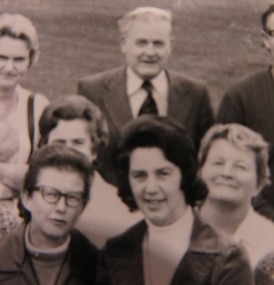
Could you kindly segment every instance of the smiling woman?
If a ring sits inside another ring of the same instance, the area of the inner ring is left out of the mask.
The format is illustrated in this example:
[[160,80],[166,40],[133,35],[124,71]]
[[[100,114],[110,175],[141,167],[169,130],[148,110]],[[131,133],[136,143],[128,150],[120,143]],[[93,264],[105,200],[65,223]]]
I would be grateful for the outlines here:
[[224,242],[221,237],[208,225],[203,223],[199,217],[197,206],[206,198],[207,189],[204,183],[196,176],[197,168],[197,160],[194,145],[184,127],[172,118],[149,115],[143,115],[128,124],[123,131],[121,140],[114,155],[114,168],[117,172],[117,178],[119,189],[119,195],[126,204],[133,210],[140,209],[146,218],[115,238],[109,239],[99,260],[97,284],[111,284],[115,285],[140,284],[152,285],[181,284],[201,285],[252,284],[251,273],[248,263],[243,253],[237,246]]
[[[34,95],[29,91],[22,88],[19,84],[32,65],[37,63],[39,55],[39,46],[37,32],[31,21],[23,16],[17,15],[4,14],[0,16],[0,182],[8,186],[12,189],[11,193],[15,191],[19,192],[22,187],[24,175],[27,168],[27,163],[32,151],[37,144],[39,139],[38,122],[44,107],[48,104],[48,100],[43,95],[39,94]],[[10,199],[15,195],[13,194],[9,197],[0,197],[0,200]]]
[[200,168],[199,172],[201,177],[207,184],[209,191],[207,199],[201,210],[201,215],[218,230],[224,234],[231,236],[237,241],[242,241],[247,248],[252,266],[255,267],[260,258],[270,251],[274,249],[274,224],[269,220],[255,212],[252,208],[251,203],[252,197],[258,194],[262,188],[269,184],[269,168],[267,164],[268,158],[268,145],[263,139],[261,135],[239,124],[229,124],[223,125],[219,124],[214,126],[210,129],[202,140],[199,155]]

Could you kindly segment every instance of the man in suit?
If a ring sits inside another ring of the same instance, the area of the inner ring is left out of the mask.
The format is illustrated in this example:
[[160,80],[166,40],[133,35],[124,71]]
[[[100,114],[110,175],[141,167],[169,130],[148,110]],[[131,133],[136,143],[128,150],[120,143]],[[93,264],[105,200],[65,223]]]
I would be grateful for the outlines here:
[[[94,75],[88,76],[81,79],[78,88],[78,93],[84,95],[92,101],[100,108],[108,122],[110,133],[110,146],[106,156],[109,156],[116,140],[120,137],[122,127],[129,121],[143,114],[152,113],[164,116],[170,116],[185,125],[198,149],[200,140],[206,131],[213,124],[213,113],[209,101],[208,93],[204,83],[183,74],[167,69],[168,58],[171,54],[173,41],[171,19],[171,12],[153,7],[141,7],[130,12],[118,21],[121,38],[121,50],[125,56],[126,65],[118,68]],[[104,178],[109,179],[103,172]]]
[[[242,124],[262,134],[264,138],[270,145],[270,151],[269,166],[270,168],[272,185],[265,187],[257,196],[252,199],[253,207],[259,212],[274,221],[274,157],[273,153],[274,149],[274,111],[274,68],[272,64],[267,68],[243,79],[228,90],[224,96],[217,115],[217,123],[237,123]],[[262,16],[262,33],[263,45],[270,53],[272,57],[272,63],[274,58],[274,5],[271,5]]]

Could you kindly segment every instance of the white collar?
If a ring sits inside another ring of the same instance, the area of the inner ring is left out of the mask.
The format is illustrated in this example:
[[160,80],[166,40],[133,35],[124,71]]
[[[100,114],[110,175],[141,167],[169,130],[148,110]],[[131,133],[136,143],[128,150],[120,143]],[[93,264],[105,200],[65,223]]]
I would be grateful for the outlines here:
[[146,222],[148,226],[149,231],[158,232],[158,233],[161,232],[172,231],[177,228],[181,228],[184,229],[184,233],[185,233],[190,236],[191,235],[194,219],[194,215],[192,211],[192,209],[188,204],[185,212],[181,218],[180,218],[175,222],[169,225],[165,226],[156,226],[153,224],[146,218]]
[[43,249],[33,246],[31,243],[29,234],[30,230],[30,223],[28,223],[25,230],[25,241],[26,249],[35,256],[39,256],[40,254],[44,255],[48,255],[57,254],[55,255],[61,254],[67,251],[71,239],[71,235],[68,236],[65,242],[61,245],[57,247],[48,249]]
[[236,231],[232,236],[235,241],[242,241],[250,246],[254,247],[255,246],[260,242],[259,237],[259,235],[254,234],[254,231],[256,231],[256,224],[258,225],[264,222],[269,222],[264,217],[259,214],[250,206],[250,207],[247,214],[244,219],[239,226]]
[[[128,65],[127,70],[127,92],[128,96],[130,96],[136,93],[141,87],[144,81],[142,78],[140,78]],[[163,95],[163,90],[166,90],[168,85],[168,80],[166,74],[166,73],[163,69],[158,75],[150,80],[151,83],[158,93]]]

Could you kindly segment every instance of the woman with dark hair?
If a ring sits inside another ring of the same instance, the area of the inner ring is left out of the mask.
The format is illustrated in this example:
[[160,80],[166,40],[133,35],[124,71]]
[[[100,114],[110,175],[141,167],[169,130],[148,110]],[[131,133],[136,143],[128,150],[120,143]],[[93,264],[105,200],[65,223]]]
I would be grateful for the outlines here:
[[115,285],[138,284],[152,285],[181,284],[201,285],[206,284],[218,285],[231,284],[252,284],[252,278],[250,268],[243,252],[236,246],[224,241],[211,227],[200,220],[197,207],[206,198],[207,189],[204,183],[196,177],[197,161],[194,145],[184,127],[170,118],[157,116],[143,115],[127,125],[114,155],[114,165],[117,172],[117,178],[119,185],[119,195],[132,211],[139,208],[146,218],[121,235],[108,240],[100,258],[98,269],[97,284],[111,284]]

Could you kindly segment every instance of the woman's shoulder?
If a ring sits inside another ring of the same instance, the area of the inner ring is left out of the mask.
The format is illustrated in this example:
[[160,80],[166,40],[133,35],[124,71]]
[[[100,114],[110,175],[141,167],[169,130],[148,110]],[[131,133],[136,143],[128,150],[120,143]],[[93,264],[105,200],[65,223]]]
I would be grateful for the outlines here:
[[23,86],[18,85],[17,88],[18,95],[22,101],[23,98],[26,102],[30,97],[30,96],[34,96],[33,97],[35,101],[35,105],[45,105],[49,104],[49,102],[48,98],[44,95],[40,93],[36,93],[22,87]]
[[141,247],[145,234],[147,230],[147,225],[145,221],[146,220],[141,220],[141,221],[131,227],[123,233],[119,235],[109,239],[108,240],[105,247],[106,250],[112,252],[125,252],[134,251],[138,248]]

